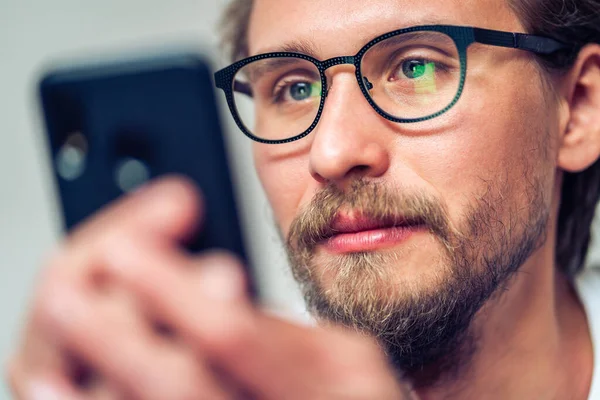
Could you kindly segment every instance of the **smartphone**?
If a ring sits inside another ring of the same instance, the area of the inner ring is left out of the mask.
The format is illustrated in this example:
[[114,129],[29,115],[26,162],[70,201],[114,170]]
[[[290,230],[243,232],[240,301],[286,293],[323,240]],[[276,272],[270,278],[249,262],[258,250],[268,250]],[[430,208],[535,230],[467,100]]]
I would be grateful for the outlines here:
[[[40,79],[39,90],[46,128],[47,142],[66,232],[98,210],[147,181],[162,175],[177,174],[190,178],[202,191],[205,203],[206,215],[200,231],[184,246],[191,251],[196,252],[208,249],[221,249],[234,253],[249,265],[244,246],[219,116],[214,95],[212,76],[209,65],[202,56],[192,53],[179,53],[165,56],[147,57],[82,66],[52,69]],[[254,297],[257,289],[249,268],[249,290]]]

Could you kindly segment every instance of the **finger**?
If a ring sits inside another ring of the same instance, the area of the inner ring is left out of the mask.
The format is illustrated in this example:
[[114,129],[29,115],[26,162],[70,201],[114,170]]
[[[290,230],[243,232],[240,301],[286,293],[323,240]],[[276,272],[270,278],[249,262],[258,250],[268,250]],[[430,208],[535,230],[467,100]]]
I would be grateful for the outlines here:
[[87,390],[87,393],[91,400],[128,400],[128,397],[114,384],[103,379],[99,379],[92,387]]
[[[312,398],[345,399],[405,399],[401,395],[403,388],[391,370],[389,364],[377,343],[362,335],[339,328],[330,327],[326,329],[298,325],[269,315],[257,313],[255,325],[257,329],[246,331],[238,331],[238,336],[229,338],[229,342],[217,342],[208,348],[214,349],[221,365],[235,378],[264,398],[276,399],[291,393],[298,393],[289,399],[302,399],[308,392]],[[270,379],[276,372],[278,380]]]
[[[248,291],[247,282],[240,261],[227,253],[211,252],[192,259],[177,248],[159,248],[151,245],[144,247],[139,246],[133,237],[122,241],[119,251],[112,252],[103,264],[115,278],[140,298],[140,303],[145,306],[146,313],[175,330],[177,334],[187,339],[190,345],[198,344],[204,333],[224,335],[236,326],[224,326],[222,321],[212,324],[211,318],[228,321],[236,324],[241,323],[245,314],[251,315],[251,306],[247,295]],[[234,303],[239,318],[219,312],[219,303]],[[208,333],[214,327],[220,331]]]
[[186,239],[195,230],[196,220],[201,213],[200,198],[190,182],[179,178],[164,178],[153,183],[105,210],[75,230],[61,249],[53,256],[52,265],[59,270],[64,269],[72,275],[72,284],[87,286],[89,290],[100,288],[111,281],[111,277],[103,273],[102,266],[102,257],[118,251],[123,241],[130,237],[137,237],[141,242],[152,240],[155,246],[175,246]]
[[[113,252],[103,265],[130,291],[138,296],[139,302],[144,305],[145,314],[155,321],[159,321],[175,333],[177,337],[187,343],[197,356],[204,357],[204,337],[218,337],[223,341],[227,335],[234,335],[245,314],[250,315],[251,307],[247,296],[248,288],[239,260],[228,254],[219,252],[205,253],[201,256],[191,258],[176,248],[159,248],[155,246],[140,247],[135,238],[127,238],[118,252]],[[229,379],[225,386],[233,393],[233,398],[250,398],[248,394],[238,395],[244,390]],[[231,312],[220,312],[219,302],[236,303],[236,309],[242,317],[237,317]],[[251,323],[251,319],[246,318],[247,323]],[[233,323],[227,327],[226,321]],[[221,320],[215,323],[211,319]],[[228,379],[226,375],[221,379]]]
[[[126,393],[130,393],[132,397],[150,400],[157,399],[186,399],[190,398],[227,399],[227,393],[219,387],[218,381],[205,366],[183,348],[155,334],[131,304],[130,300],[113,293],[109,296],[92,297],[89,293],[78,292],[74,287],[67,287],[55,302],[54,308],[68,308],[69,313],[58,313],[53,323],[55,336],[66,346],[86,362],[103,378],[114,383]],[[129,302],[129,307],[123,306]]]
[[38,294],[33,304],[33,312],[25,332],[25,339],[16,357],[27,373],[33,375],[50,371],[54,371],[65,376],[69,375],[69,363],[62,349],[50,340],[38,322],[52,314],[47,307],[48,299],[53,297],[56,291],[50,281],[63,281],[62,284],[75,286],[79,289],[83,289],[92,269],[98,264],[99,255],[110,251],[111,246],[119,246],[118,234],[139,236],[148,235],[158,238],[174,241],[184,238],[194,229],[195,221],[200,212],[199,197],[190,183],[180,178],[170,178],[157,181],[134,195],[121,200],[111,208],[98,214],[94,219],[78,228],[61,252],[53,257],[45,271]]
[[52,312],[46,299],[55,293],[54,286],[63,279],[61,271],[54,268],[50,268],[43,272],[43,283],[38,291],[36,298],[33,304],[30,320],[24,331],[24,339],[17,352],[13,357],[8,368],[7,373],[11,387],[15,393],[23,393],[24,388],[36,377],[48,376],[60,383],[69,382],[73,372],[70,358],[63,348],[55,341],[51,339],[43,323]]
[[[246,296],[246,283],[239,261],[229,255],[220,253],[210,253],[191,259],[176,249],[158,249],[152,246],[144,248],[139,246],[133,237],[123,241],[119,251],[113,252],[104,264],[119,281],[126,285],[127,289],[136,294],[148,314],[172,328],[178,336],[183,338],[198,355],[218,354],[214,362],[220,362],[220,349],[237,342],[241,348],[240,339],[252,328],[254,312]],[[253,379],[249,377],[247,383]]]
[[47,371],[43,374],[35,374],[27,373],[23,365],[14,361],[10,368],[9,375],[9,383],[14,397],[18,400],[92,400],[78,390],[78,389],[65,375],[51,371]]
[[195,230],[198,224],[198,219],[201,215],[201,197],[191,182],[181,177],[168,177],[159,179],[131,195],[119,200],[112,206],[100,212],[84,224],[75,229],[70,236],[68,243],[71,248],[75,245],[83,251],[98,243],[97,237],[100,232],[106,235],[116,232],[122,232],[133,233],[172,240],[180,240],[185,238]]

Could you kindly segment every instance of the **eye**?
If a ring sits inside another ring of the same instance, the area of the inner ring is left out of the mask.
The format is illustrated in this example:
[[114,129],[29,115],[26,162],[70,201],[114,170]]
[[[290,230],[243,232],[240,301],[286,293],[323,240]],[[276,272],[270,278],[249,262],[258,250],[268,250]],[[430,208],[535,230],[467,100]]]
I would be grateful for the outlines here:
[[434,73],[436,67],[435,63],[424,59],[408,59],[410,60],[403,61],[401,65],[402,74],[409,79],[419,79],[427,74]]
[[298,82],[289,86],[289,94],[292,99],[298,101],[302,101],[307,99],[311,97],[312,95],[313,88],[311,84],[307,82]]
[[273,101],[276,103],[297,103],[306,101],[313,97],[317,97],[321,95],[321,85],[320,81],[302,80],[299,77],[285,78],[278,82],[273,91]]

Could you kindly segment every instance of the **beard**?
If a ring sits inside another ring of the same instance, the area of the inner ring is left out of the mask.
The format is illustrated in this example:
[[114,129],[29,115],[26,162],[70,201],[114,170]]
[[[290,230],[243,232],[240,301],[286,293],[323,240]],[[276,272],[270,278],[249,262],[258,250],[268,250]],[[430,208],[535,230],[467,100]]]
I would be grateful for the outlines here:
[[[287,250],[295,279],[300,283],[309,311],[322,320],[352,328],[377,338],[399,375],[411,381],[416,388],[431,386],[445,378],[455,379],[477,351],[477,333],[472,323],[479,311],[504,288],[530,255],[545,242],[550,206],[544,198],[543,184],[531,178],[524,189],[510,191],[509,183],[489,184],[484,194],[468,206],[460,223],[453,225],[443,202],[425,193],[413,193],[358,179],[344,191],[333,185],[324,188],[292,223],[287,240]],[[395,249],[345,254],[322,254],[318,246],[335,234],[331,227],[340,210],[351,210],[383,224],[399,216],[406,220],[416,221],[427,228],[437,249],[411,248],[404,244]],[[429,265],[408,265],[407,252],[420,253],[436,254]],[[408,269],[420,272],[415,276],[405,276]],[[510,193],[520,193],[513,199],[506,198]]]

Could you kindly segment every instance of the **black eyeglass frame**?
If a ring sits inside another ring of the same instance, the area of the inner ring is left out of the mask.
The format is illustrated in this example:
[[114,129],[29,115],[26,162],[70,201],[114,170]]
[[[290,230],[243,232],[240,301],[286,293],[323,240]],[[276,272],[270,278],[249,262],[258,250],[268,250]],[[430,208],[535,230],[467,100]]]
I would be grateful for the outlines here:
[[[215,80],[216,86],[224,91],[230,111],[237,125],[247,137],[258,142],[268,144],[280,144],[292,142],[303,138],[312,132],[319,122],[324,106],[328,91],[327,79],[324,72],[335,65],[350,64],[355,66],[357,82],[364,96],[375,111],[383,117],[393,122],[400,123],[414,123],[433,119],[445,113],[457,103],[463,92],[467,69],[467,50],[470,45],[477,43],[501,47],[513,48],[527,51],[542,55],[550,55],[560,50],[570,49],[570,46],[551,38],[521,33],[508,32],[474,27],[447,25],[423,25],[396,30],[377,37],[368,43],[354,56],[341,56],[322,61],[301,53],[285,52],[274,52],[261,54],[243,59],[215,73]],[[379,42],[401,34],[420,31],[432,31],[444,33],[453,40],[458,50],[461,66],[460,81],[457,94],[450,104],[441,111],[421,118],[409,119],[398,118],[384,111],[372,100],[361,72],[361,65],[363,57],[368,50]],[[323,90],[320,101],[319,109],[313,122],[307,130],[289,139],[267,140],[256,136],[246,128],[239,115],[234,99],[234,79],[238,71],[245,66],[258,60],[281,57],[299,58],[313,63],[319,71]]]

